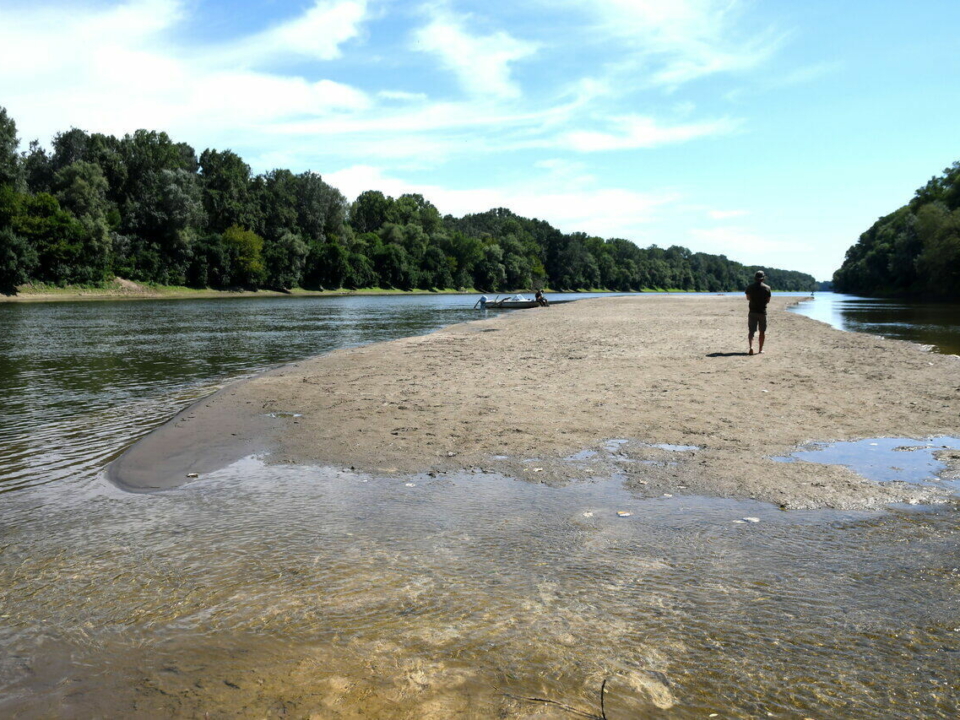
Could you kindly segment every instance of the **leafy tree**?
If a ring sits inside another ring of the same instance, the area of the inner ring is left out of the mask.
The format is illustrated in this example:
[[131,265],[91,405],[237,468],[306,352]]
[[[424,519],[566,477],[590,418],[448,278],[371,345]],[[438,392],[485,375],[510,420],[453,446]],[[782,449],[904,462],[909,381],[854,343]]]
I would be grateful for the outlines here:
[[52,184],[56,191],[56,197],[61,207],[72,214],[85,229],[88,258],[88,262],[97,267],[99,272],[104,272],[110,262],[111,248],[110,229],[108,225],[108,215],[111,209],[107,197],[108,184],[99,166],[90,162],[79,160],[56,171]]
[[349,286],[352,279],[352,270],[349,250],[336,243],[311,243],[304,273],[304,283],[306,287],[332,289]]
[[434,232],[441,226],[441,220],[439,212],[433,204],[426,200],[419,194],[406,194],[401,196],[392,204],[387,213],[387,220],[399,225],[418,225],[427,235]]
[[28,192],[52,192],[53,170],[51,159],[40,145],[38,141],[34,139],[29,146],[29,150],[22,155],[21,162],[21,168]]
[[350,208],[350,224],[359,233],[376,232],[386,223],[391,216],[391,209],[394,201],[379,191],[372,190],[361,193]]
[[53,147],[53,153],[51,157],[51,164],[54,172],[74,163],[88,159],[88,146],[90,142],[90,136],[83,130],[72,127],[69,131],[57,133],[52,143]]
[[201,288],[208,287],[220,288],[230,286],[232,275],[232,260],[230,251],[225,243],[221,234],[215,233],[209,233],[195,240],[191,247],[191,256],[186,273],[186,280],[188,285]]
[[280,290],[284,290],[298,286],[308,254],[308,248],[299,235],[289,232],[284,234],[276,241],[265,243],[263,251],[263,260],[265,271],[265,286]]
[[19,159],[17,153],[17,149],[19,142],[15,120],[9,117],[5,108],[0,106],[0,185],[15,185],[19,179]]
[[861,235],[857,243],[848,249],[843,263],[833,277],[835,291],[872,296],[879,295],[920,295],[944,298],[960,298],[960,285],[957,278],[960,273],[960,256],[957,251],[957,211],[960,207],[960,162],[956,162],[917,191],[908,204],[880,219]]
[[200,168],[200,180],[203,192],[203,204],[207,214],[210,230],[219,233],[234,225],[250,228],[256,227],[259,222],[259,209],[251,193],[251,168],[237,155],[229,150],[223,152],[208,149],[202,153],[199,160]]
[[483,247],[483,258],[474,268],[474,286],[481,290],[493,292],[504,290],[506,285],[506,270],[503,264],[503,250],[496,244],[488,244]]
[[265,271],[262,253],[264,242],[263,238],[253,232],[233,225],[222,233],[222,240],[230,258],[230,264],[233,270],[231,281],[239,285],[257,288],[263,283]]
[[22,196],[19,211],[13,218],[12,230],[28,241],[37,253],[39,262],[35,277],[42,281],[56,283],[89,283],[103,280],[106,268],[106,258],[96,241],[73,215],[61,209],[55,197],[45,193],[34,196]]
[[420,266],[420,288],[425,289],[444,289],[453,287],[453,280],[450,261],[440,248],[435,245],[431,245],[424,251]]
[[109,209],[107,200],[108,184],[99,166],[90,162],[79,160],[69,165],[65,166],[55,173],[52,184],[61,207],[71,212],[78,218],[86,216],[105,221]]
[[15,234],[10,227],[0,228],[0,293],[10,294],[15,292],[17,286],[27,282],[38,263],[38,255],[25,239]]
[[927,287],[935,290],[936,294],[951,297],[960,297],[960,208],[951,211],[943,202],[937,201],[921,207],[917,214],[918,235],[922,243],[923,249],[916,261],[917,268]]
[[371,259],[362,254],[351,252],[349,258],[351,271],[349,278],[344,281],[345,286],[353,289],[374,287],[378,281],[378,277],[375,268]]
[[404,290],[410,290],[416,287],[417,281],[417,270],[412,266],[409,256],[402,246],[391,243],[379,246],[374,252],[372,259],[374,268],[382,286]]

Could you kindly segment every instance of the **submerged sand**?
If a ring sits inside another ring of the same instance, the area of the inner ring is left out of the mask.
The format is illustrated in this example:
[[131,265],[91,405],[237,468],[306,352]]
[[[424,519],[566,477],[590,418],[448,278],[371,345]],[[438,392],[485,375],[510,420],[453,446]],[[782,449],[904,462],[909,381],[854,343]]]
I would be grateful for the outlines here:
[[[892,502],[929,502],[948,497],[944,489],[870,481],[843,467],[772,460],[807,442],[882,437],[924,437],[960,434],[960,357],[933,354],[912,343],[840,331],[786,310],[796,297],[773,297],[765,354],[747,356],[745,300],[727,296],[641,296],[591,299],[543,309],[519,311],[447,328],[433,334],[338,351],[283,367],[227,387],[196,404],[135,445],[110,467],[110,477],[123,488],[142,490],[173,487],[252,453],[267,453],[269,462],[345,466],[378,474],[494,471],[551,484],[618,474],[641,495],[692,494],[759,499],[788,508],[876,508]],[[956,471],[960,456],[955,450],[940,455]],[[659,448],[661,444],[687,447],[681,450]]]

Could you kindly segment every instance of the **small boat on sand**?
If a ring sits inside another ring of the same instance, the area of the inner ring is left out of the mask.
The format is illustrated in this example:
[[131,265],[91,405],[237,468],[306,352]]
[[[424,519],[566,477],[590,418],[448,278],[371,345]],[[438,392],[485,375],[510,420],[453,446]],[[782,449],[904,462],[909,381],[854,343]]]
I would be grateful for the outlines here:
[[495,299],[486,303],[487,308],[498,309],[523,309],[536,307],[540,304],[536,300],[527,298],[522,295],[515,295],[502,298],[498,297]]
[[[485,295],[474,306],[483,309],[524,309],[537,307],[541,304],[535,299],[531,299],[523,295],[510,295],[502,298],[498,295],[494,300],[487,300]],[[566,299],[552,302],[567,302]]]

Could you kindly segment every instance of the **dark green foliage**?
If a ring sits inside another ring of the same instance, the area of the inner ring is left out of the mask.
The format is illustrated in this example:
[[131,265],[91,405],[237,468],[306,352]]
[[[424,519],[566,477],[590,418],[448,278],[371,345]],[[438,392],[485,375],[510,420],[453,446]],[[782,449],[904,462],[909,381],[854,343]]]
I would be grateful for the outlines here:
[[388,199],[379,191],[364,191],[356,200],[350,208],[350,223],[357,233],[377,232],[391,217],[390,211],[393,203],[392,199]]
[[303,272],[305,261],[308,255],[308,247],[298,235],[289,232],[283,234],[278,240],[266,243],[263,252],[263,260],[265,271],[264,286],[278,290],[286,290],[298,285]]
[[107,249],[100,234],[91,232],[90,228],[70,213],[61,209],[57,199],[45,192],[35,195],[23,195],[18,198],[16,210],[10,228],[17,235],[25,239],[37,255],[39,262],[31,279],[58,284],[100,282],[106,278],[108,263]]
[[350,254],[347,249],[335,243],[313,243],[309,248],[303,280],[304,286],[313,289],[333,289],[350,286],[352,279],[351,271]]
[[372,257],[373,267],[380,280],[381,286],[403,290],[413,290],[417,285],[417,270],[412,264],[408,253],[398,244],[389,243],[375,248]]
[[27,189],[32,192],[52,192],[53,170],[51,159],[36,140],[30,142],[29,151],[23,154],[21,160],[21,170]]
[[200,180],[203,190],[203,203],[207,214],[209,230],[219,233],[234,225],[250,228],[259,226],[261,218],[260,209],[251,192],[250,183],[250,167],[237,155],[231,151],[205,150],[200,157]]
[[337,237],[343,233],[347,203],[340,192],[323,182],[320,176],[309,171],[296,176],[288,170],[277,169],[255,179],[252,188],[253,194],[259,201],[262,220],[257,228],[266,240],[276,240],[288,232],[295,233],[308,242],[319,241]]
[[15,292],[17,286],[27,282],[39,261],[35,251],[24,238],[16,235],[10,227],[0,228],[0,293],[9,294]]
[[0,107],[0,185],[16,185],[20,177],[19,158],[17,154],[17,148],[19,143],[15,121],[7,115],[5,107]]
[[223,239],[221,234],[211,233],[196,240],[192,246],[191,259],[186,272],[186,281],[189,286],[200,288],[210,287],[217,288],[226,288],[232,285],[232,255]]
[[835,291],[870,296],[927,296],[937,298],[960,298],[960,161],[945,169],[942,177],[934,177],[923,187],[917,190],[913,199],[906,205],[873,224],[847,252],[843,265],[834,275],[833,286]]
[[[681,247],[643,249],[626,239],[604,239],[580,233],[565,235],[545,221],[520,217],[504,207],[459,218],[445,217],[420,194],[405,194],[395,199],[375,190],[364,192],[349,207],[343,195],[314,172],[294,173],[280,168],[252,178],[250,167],[232,151],[205,150],[198,158],[192,147],[161,132],[139,130],[120,139],[73,128],[54,137],[50,154],[34,142],[22,156],[17,156],[16,126],[0,107],[0,229],[3,233],[4,281],[93,282],[115,275],[139,281],[202,287],[339,288],[389,287],[404,290],[480,289],[493,292],[536,289],[637,291],[647,289],[740,290],[750,282],[754,270],[722,257],[693,252]],[[895,246],[908,256],[924,243],[919,266],[947,285],[952,277],[939,272],[934,258],[956,253],[955,233],[946,230],[958,196],[949,180],[936,180],[926,191],[947,213],[926,212],[909,235]],[[816,282],[808,275],[765,268],[775,290],[812,290]]]

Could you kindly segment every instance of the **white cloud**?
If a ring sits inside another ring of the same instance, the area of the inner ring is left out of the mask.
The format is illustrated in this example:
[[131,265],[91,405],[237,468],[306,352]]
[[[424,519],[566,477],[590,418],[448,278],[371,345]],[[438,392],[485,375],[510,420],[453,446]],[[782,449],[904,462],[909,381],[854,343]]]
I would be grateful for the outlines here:
[[197,50],[177,47],[173,32],[185,17],[185,5],[173,0],[133,0],[115,7],[54,10],[48,7],[0,11],[0,96],[21,129],[30,129],[26,138],[47,138],[73,125],[88,130],[121,135],[139,128],[161,129],[192,142],[206,140],[214,147],[233,142],[280,121],[367,110],[373,103],[367,94],[346,84],[328,79],[310,81],[298,76],[266,72],[252,66],[291,53],[323,59],[337,56],[341,44],[356,35],[365,12],[366,0],[315,3],[303,16],[229,45]]
[[256,67],[273,60],[291,56],[298,56],[324,61],[341,57],[343,44],[359,36],[362,24],[367,18],[367,0],[316,0],[314,6],[298,17],[214,51],[216,61],[244,67]]
[[768,30],[748,37],[739,32],[736,24],[743,3],[737,0],[578,0],[569,0],[595,18],[600,33],[621,43],[633,54],[641,78],[654,85],[676,86],[704,76],[722,72],[740,71],[754,67],[771,55],[783,40]]
[[465,21],[442,14],[426,26],[416,31],[413,36],[413,50],[436,54],[445,67],[456,75],[465,91],[473,95],[503,98],[515,98],[521,94],[520,88],[511,78],[510,63],[530,56],[538,50],[535,44],[516,39],[501,31],[487,36],[472,36],[464,29]]
[[731,133],[740,125],[737,121],[725,119],[669,126],[660,125],[654,118],[639,116],[628,116],[611,119],[614,132],[584,131],[568,132],[562,139],[563,144],[578,152],[591,152],[655,147],[668,144],[682,143],[697,138]]

